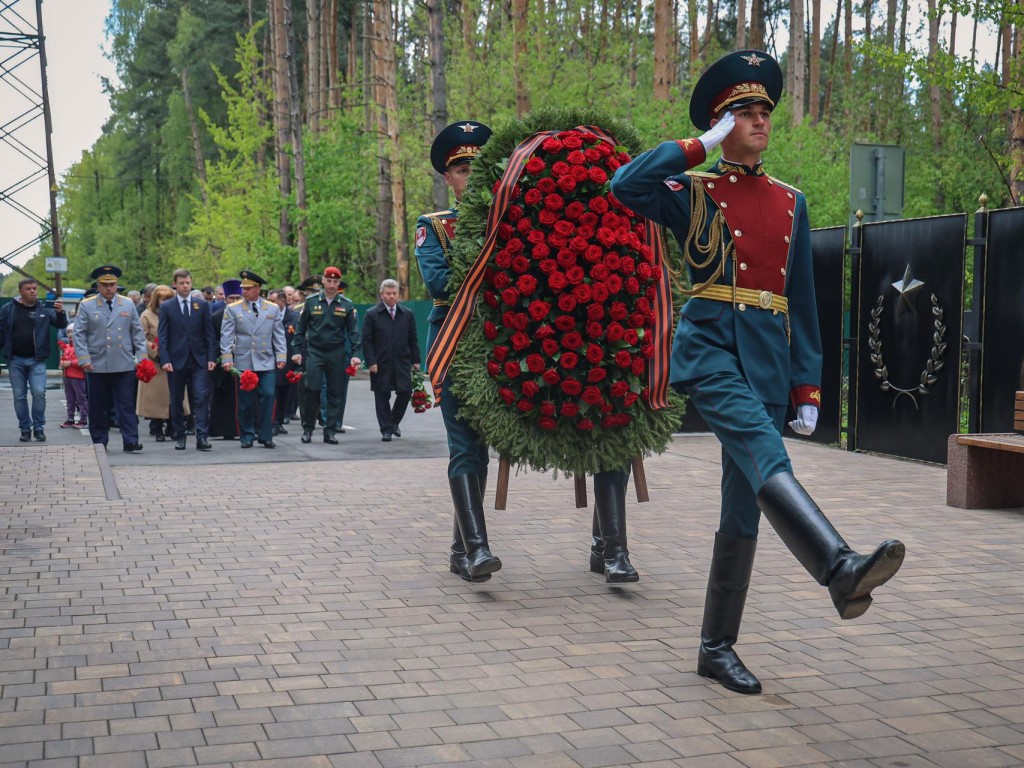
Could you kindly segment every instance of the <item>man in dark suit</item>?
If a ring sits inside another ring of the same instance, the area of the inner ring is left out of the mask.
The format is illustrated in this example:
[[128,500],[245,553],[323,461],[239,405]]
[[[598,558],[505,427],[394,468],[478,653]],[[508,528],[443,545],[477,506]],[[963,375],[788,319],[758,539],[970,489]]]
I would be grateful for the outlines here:
[[[389,442],[393,437],[401,437],[399,425],[411,399],[413,371],[420,370],[420,353],[415,322],[412,312],[398,305],[399,285],[394,279],[385,279],[380,287],[381,302],[368,310],[363,322],[362,335],[363,351],[371,379],[371,389],[374,393],[377,418],[382,435],[382,441]],[[392,391],[396,394],[394,404],[390,402]]]
[[186,448],[186,434],[183,399],[187,388],[191,412],[195,420],[196,434],[196,448],[201,451],[212,450],[209,441],[209,373],[215,366],[217,351],[209,303],[191,295],[192,277],[187,269],[177,269],[173,275],[174,297],[160,305],[158,328],[158,353],[163,369],[167,371],[170,396],[170,416],[178,451]]
[[[277,303],[282,310],[288,360],[284,371],[285,375],[299,367],[291,360],[294,348],[294,337],[299,321],[299,313],[288,307],[285,288],[270,292],[269,300]],[[274,422],[272,432],[273,436],[287,433],[284,424],[284,419],[289,412],[288,407],[288,400],[295,385],[290,382],[283,376],[279,376],[276,383]]]

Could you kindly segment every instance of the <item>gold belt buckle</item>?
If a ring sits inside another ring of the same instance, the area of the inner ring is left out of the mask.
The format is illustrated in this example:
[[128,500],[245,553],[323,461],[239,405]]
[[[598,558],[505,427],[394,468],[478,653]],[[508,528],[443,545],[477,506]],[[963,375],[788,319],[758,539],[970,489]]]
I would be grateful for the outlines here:
[[766,310],[772,308],[774,297],[773,293],[770,291],[764,290],[759,293],[758,302],[759,307]]

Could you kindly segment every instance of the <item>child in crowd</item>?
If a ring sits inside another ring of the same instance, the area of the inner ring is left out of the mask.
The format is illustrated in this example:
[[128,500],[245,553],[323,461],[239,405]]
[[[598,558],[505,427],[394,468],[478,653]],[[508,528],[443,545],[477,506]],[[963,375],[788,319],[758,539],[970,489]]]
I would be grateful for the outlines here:
[[[61,428],[84,428],[88,426],[87,420],[88,406],[86,389],[85,372],[79,364],[76,355],[72,339],[72,324],[68,324],[68,342],[58,341],[61,353],[59,366],[63,372],[64,389],[67,406],[67,420],[61,424]],[[77,408],[79,420],[75,422],[75,414]]]

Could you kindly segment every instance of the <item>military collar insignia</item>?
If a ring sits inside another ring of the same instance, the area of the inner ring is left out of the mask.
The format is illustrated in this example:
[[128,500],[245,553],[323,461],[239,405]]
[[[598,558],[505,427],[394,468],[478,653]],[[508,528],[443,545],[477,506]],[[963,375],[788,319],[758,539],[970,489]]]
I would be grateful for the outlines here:
[[721,157],[713,169],[722,174],[731,173],[754,176],[766,176],[765,171],[763,169],[763,164],[759,162],[752,168],[742,164],[730,162]]
[[752,52],[749,56],[741,56],[741,58],[747,61],[748,65],[755,67],[759,67],[761,63],[767,60],[766,58],[758,56],[757,54]]

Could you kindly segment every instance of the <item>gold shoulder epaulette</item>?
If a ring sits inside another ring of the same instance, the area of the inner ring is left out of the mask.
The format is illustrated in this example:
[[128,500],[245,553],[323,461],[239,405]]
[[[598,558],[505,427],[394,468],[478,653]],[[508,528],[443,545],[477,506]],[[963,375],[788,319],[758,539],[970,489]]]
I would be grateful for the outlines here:
[[716,174],[704,171],[687,171],[684,173],[688,176],[700,178],[719,178],[720,174]]
[[240,299],[227,305],[229,307],[238,306],[236,305],[242,304],[244,300]]
[[423,217],[428,218],[441,218],[452,215],[454,211],[450,210],[446,210],[423,214]]
[[802,191],[791,184],[787,182],[785,182],[770,175],[767,177],[774,183],[796,192],[803,195]]

